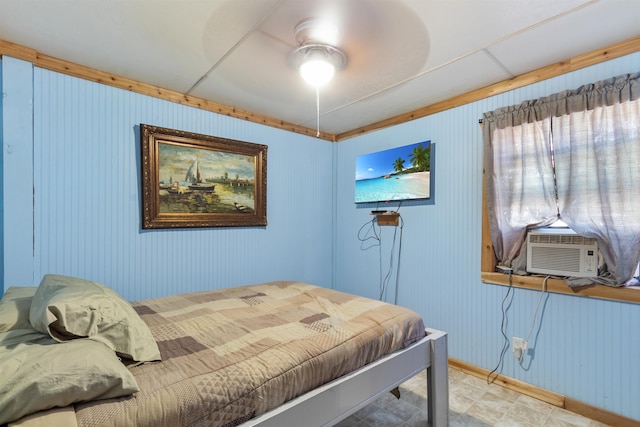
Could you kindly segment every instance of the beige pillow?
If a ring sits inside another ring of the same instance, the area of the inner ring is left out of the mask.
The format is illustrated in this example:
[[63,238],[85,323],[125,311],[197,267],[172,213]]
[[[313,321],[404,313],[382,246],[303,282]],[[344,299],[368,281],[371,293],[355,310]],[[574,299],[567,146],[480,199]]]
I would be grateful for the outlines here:
[[6,290],[0,302],[0,333],[16,329],[31,329],[29,315],[32,298],[37,288],[32,286],[30,287],[11,287]]
[[113,351],[101,343],[86,339],[81,339],[60,343],[36,331],[16,330],[0,334],[0,394],[0,424],[11,422],[34,412],[55,407],[63,407],[76,402],[103,399],[130,395],[138,391],[138,387],[132,374],[120,361]]
[[30,312],[30,321],[33,328],[47,334],[60,342],[84,337],[103,343],[123,357],[139,362],[160,361],[160,351],[148,327],[135,311],[131,305],[111,289],[99,283],[78,278],[50,274],[44,276],[32,300]]

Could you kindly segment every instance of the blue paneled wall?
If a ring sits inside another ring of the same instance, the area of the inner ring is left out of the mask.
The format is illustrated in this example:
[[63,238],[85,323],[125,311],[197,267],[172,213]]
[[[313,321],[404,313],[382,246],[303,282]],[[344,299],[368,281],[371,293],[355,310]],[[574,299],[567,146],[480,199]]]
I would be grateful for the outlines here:
[[[502,303],[509,288],[480,282],[482,139],[478,121],[483,112],[640,69],[639,53],[424,118],[334,144],[148,97],[36,68],[29,63],[5,57],[2,61],[2,106],[4,239],[3,286],[37,284],[45,273],[70,274],[106,283],[132,301],[175,293],[281,279],[301,280],[377,298],[381,272],[386,273],[392,252],[397,255],[402,231],[401,258],[395,259],[386,299],[419,311],[427,325],[449,332],[450,356],[490,370],[497,366],[503,343],[501,333]],[[139,123],[149,124],[268,145],[268,227],[256,227],[142,231],[141,224]],[[557,294],[544,297],[530,342],[531,348],[521,365],[508,352],[500,368],[503,374],[640,421],[640,406],[636,403],[640,372],[638,365],[640,306]],[[353,203],[355,160],[357,155],[430,139],[435,146],[434,203],[411,202],[400,207],[404,226],[380,228],[381,247],[365,248],[357,232],[371,220],[370,205],[360,206]],[[527,336],[540,292],[516,289],[508,297],[507,336]]]
[[[24,62],[6,58],[3,62],[3,81],[8,100],[18,104],[15,112],[4,110],[5,145],[16,145],[13,154],[5,159],[4,172],[11,179],[4,186],[5,220],[5,245],[19,248],[21,253],[5,257],[5,286],[37,284],[45,273],[53,273],[78,276],[108,284],[129,300],[138,300],[175,293],[275,280],[300,280],[331,287],[332,172],[330,168],[334,144],[121,90],[33,67]],[[143,123],[267,145],[267,193],[268,227],[257,227],[167,230],[141,230],[140,151],[139,127]]]
[[33,232],[33,143],[33,84],[31,72],[32,68],[31,64],[5,57],[2,61],[2,130],[3,160],[2,167],[3,217],[3,239],[4,255],[3,260],[4,278],[17,284],[28,285],[32,283],[34,237]]
[[[435,204],[406,203],[399,209],[404,221],[397,302],[418,311],[428,325],[449,332],[449,356],[491,370],[498,365],[503,342],[501,331],[502,303],[508,291],[508,287],[481,283],[480,276],[482,183],[482,133],[478,122],[483,112],[533,99],[610,77],[640,70],[640,54],[635,54],[414,121],[338,143],[337,163],[336,220],[335,264],[336,288],[375,297],[378,293],[380,278],[380,253],[377,248],[364,250],[358,238],[358,229],[370,219],[371,205],[354,205],[354,181],[355,160],[358,155],[430,139],[435,146]],[[637,361],[640,347],[640,305],[553,294],[543,298],[529,343],[531,348],[521,364],[516,363],[511,352],[507,353],[500,368],[503,374],[602,408],[640,420],[640,405],[636,403],[640,372]],[[508,337],[526,337],[531,329],[540,292],[515,288],[507,300],[506,328]],[[383,273],[387,271],[391,250],[399,251],[398,241],[393,248],[393,227],[381,227]],[[384,209],[396,209],[397,204],[388,204]],[[395,297],[391,291],[388,300]]]

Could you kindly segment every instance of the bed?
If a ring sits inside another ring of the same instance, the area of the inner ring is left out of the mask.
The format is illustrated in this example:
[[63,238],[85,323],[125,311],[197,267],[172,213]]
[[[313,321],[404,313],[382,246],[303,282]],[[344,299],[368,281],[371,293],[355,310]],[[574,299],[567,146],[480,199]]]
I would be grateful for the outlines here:
[[427,372],[428,420],[432,426],[448,425],[447,334],[438,330],[425,329],[422,319],[409,309],[300,282],[283,281],[177,295],[130,303],[102,284],[64,276],[46,275],[37,288],[9,288],[0,304],[0,423],[8,421],[10,426],[200,426],[318,426],[333,425],[426,368]]

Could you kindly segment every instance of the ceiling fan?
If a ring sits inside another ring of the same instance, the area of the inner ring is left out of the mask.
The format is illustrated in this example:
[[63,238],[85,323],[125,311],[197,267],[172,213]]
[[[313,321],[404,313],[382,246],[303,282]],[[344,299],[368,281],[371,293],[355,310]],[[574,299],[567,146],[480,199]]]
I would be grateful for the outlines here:
[[333,77],[335,73],[345,67],[347,60],[347,55],[340,49],[334,45],[337,41],[338,28],[330,22],[314,18],[307,18],[296,25],[294,31],[297,47],[292,53],[293,60],[303,79],[312,86],[318,88],[327,84]]
[[[217,40],[224,40],[230,22],[241,17],[219,9],[209,20],[203,40],[203,49],[216,65],[208,75],[208,83],[200,90],[193,91],[193,95],[216,99],[222,103],[233,102],[232,92],[240,92],[254,101],[260,108],[254,111],[268,116],[271,109],[287,108],[297,118],[295,123],[312,125],[312,120],[317,122],[319,114],[316,104],[313,119],[308,115],[312,103],[306,104],[307,90],[317,92],[316,84],[320,88],[323,104],[322,115],[329,115],[384,91],[397,82],[407,81],[423,69],[429,50],[429,36],[424,24],[408,2],[392,0],[274,0],[271,7],[255,14],[256,19],[251,28],[231,50],[219,44]],[[308,84],[299,76],[301,65],[323,59],[327,77],[313,85]],[[331,70],[335,73],[331,81]]]

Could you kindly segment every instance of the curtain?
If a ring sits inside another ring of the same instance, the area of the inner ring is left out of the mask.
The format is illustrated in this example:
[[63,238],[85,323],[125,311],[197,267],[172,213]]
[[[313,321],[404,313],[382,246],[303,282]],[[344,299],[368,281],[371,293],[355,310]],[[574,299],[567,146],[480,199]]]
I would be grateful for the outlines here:
[[631,279],[640,260],[640,73],[617,77],[511,107],[502,108],[484,115],[485,165],[487,200],[493,242],[499,261],[519,272],[526,269],[525,242],[527,228],[548,224],[559,218],[580,235],[597,239],[605,267],[596,280],[569,279],[570,286],[597,283],[622,285]]
[[524,244],[528,227],[548,225],[557,219],[557,211],[554,180],[550,152],[550,120],[545,109],[533,108],[536,101],[524,103],[518,106],[502,108],[493,112],[484,114],[483,129],[485,144],[485,176],[487,209],[494,249],[500,265],[512,268],[517,274],[526,274],[526,252]]
[[[599,282],[612,285],[623,284],[632,278],[640,259],[640,74],[618,77],[586,86],[559,96],[559,116],[554,118],[553,129],[560,211],[564,222],[579,234],[597,239],[600,252],[608,270],[601,274]],[[576,284],[583,284],[585,280],[572,280]]]

